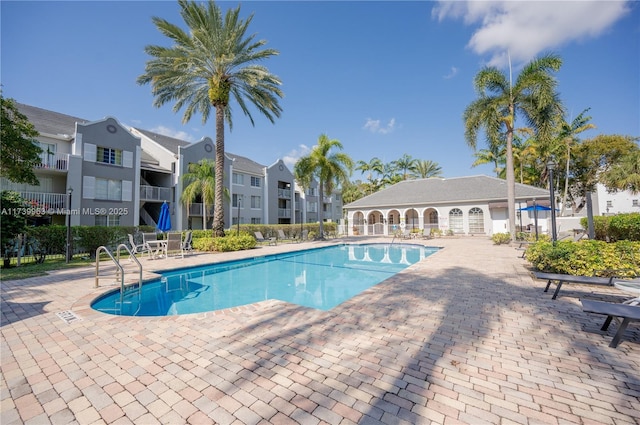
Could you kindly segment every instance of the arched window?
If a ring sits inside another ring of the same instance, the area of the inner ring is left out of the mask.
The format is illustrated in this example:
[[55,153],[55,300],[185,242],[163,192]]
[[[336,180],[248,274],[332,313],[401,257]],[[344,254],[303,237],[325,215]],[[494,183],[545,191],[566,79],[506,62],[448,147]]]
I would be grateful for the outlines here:
[[483,209],[476,207],[469,210],[469,233],[474,234],[480,234],[485,233],[484,226],[484,222]]
[[449,228],[455,233],[464,233],[463,224],[463,211],[457,208],[455,208],[449,211]]

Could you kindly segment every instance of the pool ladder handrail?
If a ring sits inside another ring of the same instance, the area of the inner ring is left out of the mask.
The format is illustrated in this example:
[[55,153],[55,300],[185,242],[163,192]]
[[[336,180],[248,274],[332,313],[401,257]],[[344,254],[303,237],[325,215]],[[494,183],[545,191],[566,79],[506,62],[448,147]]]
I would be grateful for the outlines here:
[[106,276],[101,276],[99,272],[100,266],[100,253],[104,251],[117,267],[116,274],[116,279],[120,279],[121,293],[121,299],[125,291],[125,277],[124,268],[120,262],[120,253],[121,249],[126,250],[129,255],[129,258],[135,262],[138,268],[139,276],[138,283],[139,291],[142,286],[142,281],[143,269],[141,264],[134,254],[133,255],[127,245],[121,243],[116,247],[117,255],[117,260],[112,254],[106,246],[101,246],[96,249],[96,261],[95,284],[95,288],[99,288],[99,279]]
[[[96,264],[95,287],[99,287],[99,279],[107,276],[100,276],[99,271],[100,258],[99,256],[101,252],[105,252],[112,261],[113,261],[117,268],[116,273],[116,279],[120,279],[120,299],[119,304],[121,310],[125,302],[124,299],[126,286],[125,283],[125,277],[124,268],[120,262],[120,253],[121,249],[126,250],[129,255],[129,258],[133,260],[138,267],[139,274],[137,295],[139,300],[141,295],[143,269],[141,264],[135,255],[133,255],[127,245],[121,243],[116,247],[117,254],[117,258],[114,258],[112,254],[107,247],[101,246],[96,249]],[[139,302],[136,312],[141,308]]]

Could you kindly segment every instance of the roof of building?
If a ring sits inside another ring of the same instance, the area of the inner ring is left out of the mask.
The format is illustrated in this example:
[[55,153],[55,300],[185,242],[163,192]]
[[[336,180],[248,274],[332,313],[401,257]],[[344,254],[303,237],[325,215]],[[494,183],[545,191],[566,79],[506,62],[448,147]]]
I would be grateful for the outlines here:
[[156,133],[136,127],[134,127],[135,129],[163,147],[177,155],[178,153],[178,148],[182,146],[186,146],[192,143],[185,141],[179,139],[164,135]]
[[17,109],[28,118],[38,132],[65,137],[73,137],[75,134],[75,124],[78,123],[84,124],[90,121],[80,118],[71,116],[24,104],[16,102]]
[[[505,180],[488,176],[481,175],[475,176],[448,178],[434,178],[403,181],[380,191],[343,206],[347,209],[413,206],[420,204],[448,204],[460,202],[471,202],[475,201],[482,202],[507,201],[507,185]],[[525,200],[534,198],[541,199],[549,198],[549,194],[547,190],[527,185],[516,183],[516,199]]]
[[260,175],[263,175],[265,166],[254,161],[248,158],[234,154],[229,152],[225,152],[226,156],[233,160],[233,168],[237,170]]

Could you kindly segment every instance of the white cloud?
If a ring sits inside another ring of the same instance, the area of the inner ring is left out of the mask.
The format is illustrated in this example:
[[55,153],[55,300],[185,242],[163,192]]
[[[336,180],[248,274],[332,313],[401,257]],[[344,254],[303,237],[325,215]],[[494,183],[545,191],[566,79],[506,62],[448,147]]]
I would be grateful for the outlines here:
[[174,130],[170,128],[161,125],[154,128],[150,129],[151,132],[157,133],[166,136],[189,142],[192,142],[196,139],[188,133],[184,131]]
[[286,155],[282,159],[285,164],[293,173],[293,168],[296,162],[302,157],[307,155],[311,152],[311,148],[301,143],[298,148],[291,151]]
[[514,64],[527,62],[543,52],[553,50],[566,43],[596,37],[606,30],[630,10],[629,2],[621,1],[458,1],[441,1],[432,9],[432,16],[441,21],[447,18],[460,19],[467,25],[479,25],[468,43],[469,48],[477,54],[490,56],[489,65],[498,66],[506,66],[509,54]]
[[449,73],[446,75],[442,77],[445,79],[450,79],[456,76],[459,70],[458,69],[458,68],[452,66]]
[[391,118],[386,126],[381,126],[381,120],[374,120],[368,117],[363,127],[364,130],[367,130],[373,133],[387,134],[393,131],[396,123],[395,118]]

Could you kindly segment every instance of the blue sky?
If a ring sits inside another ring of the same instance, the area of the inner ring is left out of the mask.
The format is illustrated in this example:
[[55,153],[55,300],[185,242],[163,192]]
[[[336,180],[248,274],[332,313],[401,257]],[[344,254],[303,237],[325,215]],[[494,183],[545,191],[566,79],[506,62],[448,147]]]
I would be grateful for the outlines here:
[[[601,133],[640,136],[640,3],[611,1],[371,2],[252,2],[241,2],[243,14],[255,13],[250,30],[281,53],[264,64],[283,81],[282,117],[273,124],[255,112],[255,126],[235,107],[233,132],[226,132],[226,150],[268,165],[281,158],[291,165],[314,145],[322,132],[341,141],[354,161],[377,157],[387,163],[406,154],[440,164],[446,177],[494,173],[491,166],[470,167],[475,158],[464,140],[462,113],[476,97],[472,83],[477,72],[487,63],[507,70],[506,51],[511,57],[515,76],[522,64],[545,52],[557,52],[565,61],[557,76],[561,98],[571,119],[587,107],[597,129],[583,133],[584,139]],[[204,126],[199,115],[182,125],[182,111],[174,114],[171,104],[155,109],[150,86],[138,86],[135,79],[144,72],[146,44],[169,45],[151,22],[152,15],[183,26],[176,1],[77,1],[63,2],[1,1],[1,79],[3,95],[20,102],[95,121],[111,115],[126,124],[191,141],[215,135],[213,116]],[[224,9],[237,6],[238,2],[219,2]],[[478,148],[484,148],[484,140],[478,140]]]

